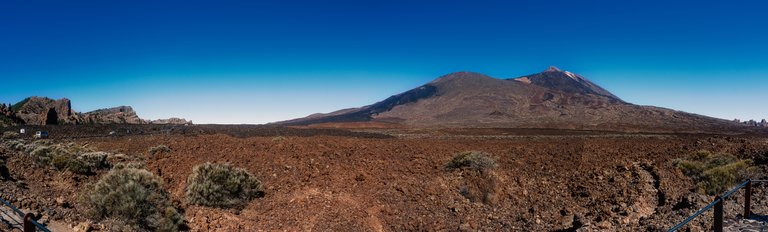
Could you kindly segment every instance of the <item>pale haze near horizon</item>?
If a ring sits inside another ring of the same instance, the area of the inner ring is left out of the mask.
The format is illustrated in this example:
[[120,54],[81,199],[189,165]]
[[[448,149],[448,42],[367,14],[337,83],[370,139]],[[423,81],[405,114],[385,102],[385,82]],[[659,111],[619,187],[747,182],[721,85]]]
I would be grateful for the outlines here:
[[31,95],[72,99],[74,109],[82,112],[123,105],[132,106],[143,119],[181,117],[200,123],[253,124],[272,122],[367,105],[426,83],[442,75],[458,71],[474,71],[498,78],[510,78],[539,72],[551,65],[582,75],[630,103],[663,107],[730,120],[737,118],[743,120],[768,118],[766,82],[768,73],[768,33],[760,30],[768,20],[761,1],[718,2],[652,1],[635,2],[615,1],[471,1],[417,1],[372,3],[355,1],[293,2],[276,1],[158,2],[102,2],[74,1],[45,3],[21,1],[0,3],[0,84],[0,102],[13,103]]

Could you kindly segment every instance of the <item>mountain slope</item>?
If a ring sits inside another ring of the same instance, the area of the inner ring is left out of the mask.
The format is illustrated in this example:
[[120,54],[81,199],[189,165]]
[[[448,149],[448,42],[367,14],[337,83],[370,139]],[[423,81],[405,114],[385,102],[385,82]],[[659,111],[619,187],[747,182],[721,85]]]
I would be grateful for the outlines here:
[[742,128],[729,121],[657,107],[632,105],[623,101],[611,93],[581,76],[551,67],[544,72],[513,79],[497,79],[482,74],[469,72],[459,72],[446,75],[424,85],[368,106],[343,110],[327,114],[316,114],[308,117],[275,123],[283,125],[305,125],[329,123],[371,122],[395,123],[412,127],[474,127],[579,129],[629,131],[678,131],[699,132],[733,130]]

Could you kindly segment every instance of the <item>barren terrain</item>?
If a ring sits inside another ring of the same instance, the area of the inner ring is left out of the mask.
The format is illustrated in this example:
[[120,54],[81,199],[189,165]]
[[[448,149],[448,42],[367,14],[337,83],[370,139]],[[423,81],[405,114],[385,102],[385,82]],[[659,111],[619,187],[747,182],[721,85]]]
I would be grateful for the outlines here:
[[[583,131],[487,129],[415,130],[374,130],[365,133],[323,129],[295,129],[276,127],[222,127],[191,126],[172,129],[165,133],[104,137],[88,137],[64,127],[52,128],[63,132],[55,142],[71,142],[104,151],[123,154],[145,161],[150,171],[163,178],[172,198],[183,211],[191,231],[410,231],[414,230],[445,231],[465,230],[474,231],[612,231],[663,230],[680,221],[708,202],[712,197],[696,192],[693,181],[673,165],[673,160],[699,150],[722,152],[753,159],[760,170],[755,178],[764,178],[766,172],[762,168],[768,155],[768,138],[760,136],[733,136],[682,134],[623,134]],[[3,197],[23,208],[39,212],[47,219],[71,226],[86,220],[78,211],[77,196],[81,187],[103,175],[82,176],[35,165],[29,157],[0,148],[14,181],[3,180]],[[194,166],[206,162],[226,162],[246,169],[260,179],[265,187],[265,195],[252,201],[242,209],[216,209],[185,204],[184,196],[186,179]],[[470,169],[448,170],[444,167],[455,154],[463,151],[481,151],[490,154],[498,164],[496,168],[484,171]],[[171,153],[148,155],[148,148],[163,144],[171,148]],[[758,185],[755,202],[759,205],[768,201]],[[739,211],[738,204],[732,202],[727,216],[734,219]],[[768,208],[760,206],[753,211],[768,214]],[[151,131],[150,126],[133,129]],[[78,138],[67,137],[68,133],[78,134]]]

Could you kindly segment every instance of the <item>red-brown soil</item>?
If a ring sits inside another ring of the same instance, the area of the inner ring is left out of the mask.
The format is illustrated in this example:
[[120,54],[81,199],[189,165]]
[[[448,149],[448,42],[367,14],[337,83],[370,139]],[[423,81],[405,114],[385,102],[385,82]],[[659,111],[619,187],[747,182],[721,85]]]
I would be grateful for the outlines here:
[[[768,137],[676,134],[657,135],[545,130],[509,130],[503,129],[451,130],[387,130],[388,136],[371,136],[367,133],[351,134],[282,135],[258,132],[259,136],[243,133],[238,136],[213,133],[184,134],[180,133],[109,137],[62,139],[102,150],[145,158],[150,171],[163,178],[173,200],[180,203],[192,231],[452,231],[458,230],[480,231],[615,231],[664,230],[691,214],[712,198],[694,192],[694,183],[673,165],[672,160],[699,150],[725,152],[756,160],[755,165],[764,165],[768,154]],[[206,162],[226,162],[246,169],[263,182],[266,195],[252,201],[241,210],[227,210],[187,205],[183,198],[187,178],[194,166]],[[25,177],[31,197],[39,202],[50,202],[63,193],[71,203],[82,184],[97,180],[98,176],[74,177],[51,170],[33,171],[23,165],[24,157],[8,156],[12,175],[19,176],[24,172],[37,173]],[[470,150],[488,152],[499,164],[492,170],[447,170],[443,167],[456,153]],[[161,144],[169,146],[172,152],[153,156],[148,155],[149,148]],[[63,214],[74,221],[83,220],[74,207]],[[755,199],[765,205],[767,199]],[[762,170],[757,178],[766,177]]]
[[[141,155],[151,146],[165,144],[174,149],[172,153],[146,159],[151,170],[165,179],[170,192],[178,199],[182,199],[186,179],[194,165],[206,162],[226,162],[245,168],[262,180],[266,188],[266,196],[255,200],[240,212],[219,210],[201,207],[187,207],[186,215],[193,230],[334,230],[400,231],[405,230],[532,230],[539,231],[565,229],[587,223],[594,228],[628,230],[665,228],[683,217],[672,214],[672,207],[690,193],[693,183],[672,165],[672,159],[703,149],[738,153],[750,148],[763,155],[768,148],[765,139],[750,140],[687,136],[542,136],[507,138],[466,138],[370,139],[332,136],[271,138],[267,137],[236,138],[224,135],[186,136],[138,136],[128,141],[110,138],[86,140],[102,150]],[[475,150],[491,153],[498,162],[496,170],[483,172],[469,170],[445,171],[444,166],[456,152]]]

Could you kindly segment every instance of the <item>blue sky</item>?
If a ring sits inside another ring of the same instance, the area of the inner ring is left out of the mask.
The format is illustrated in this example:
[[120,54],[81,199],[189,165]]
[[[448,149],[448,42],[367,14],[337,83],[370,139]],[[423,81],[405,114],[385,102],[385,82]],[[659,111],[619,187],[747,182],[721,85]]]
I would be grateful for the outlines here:
[[15,102],[32,95],[70,98],[76,111],[86,111],[120,105],[131,105],[145,118],[185,117],[199,123],[263,123],[369,104],[425,83],[441,75],[457,71],[476,71],[500,78],[515,77],[541,71],[551,65],[583,75],[627,101],[638,104],[659,106],[728,119],[768,119],[768,90],[768,3],[759,1],[378,1],[60,1],[11,0],[0,2],[0,88],[0,102]]

